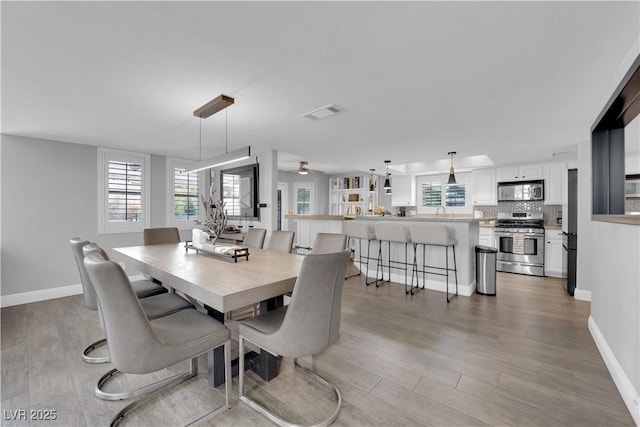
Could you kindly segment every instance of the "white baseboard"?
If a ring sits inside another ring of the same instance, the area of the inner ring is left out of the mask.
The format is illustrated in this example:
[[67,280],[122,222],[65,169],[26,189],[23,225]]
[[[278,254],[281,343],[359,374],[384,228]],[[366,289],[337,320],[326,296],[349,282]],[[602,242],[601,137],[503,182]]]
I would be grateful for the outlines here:
[[632,416],[636,424],[640,427],[640,396],[637,390],[635,390],[631,382],[625,373],[595,322],[595,320],[590,316],[588,322],[588,327],[595,342],[615,384]]
[[[0,306],[1,308],[24,304],[59,298],[82,294],[83,292],[81,283],[80,284],[72,285],[53,288],[10,295],[0,296]],[[145,279],[143,275],[129,277],[130,280],[140,280]]]
[[578,300],[584,301],[591,302],[591,291],[589,291],[585,290],[577,288],[574,291],[574,298]]

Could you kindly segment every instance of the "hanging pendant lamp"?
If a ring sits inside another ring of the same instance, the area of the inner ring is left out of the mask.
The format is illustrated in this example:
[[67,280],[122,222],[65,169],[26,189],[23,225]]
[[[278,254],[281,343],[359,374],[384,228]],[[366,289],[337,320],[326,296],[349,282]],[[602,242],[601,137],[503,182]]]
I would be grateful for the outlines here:
[[388,168],[389,164],[392,161],[388,160],[385,160],[384,162],[386,166],[386,172],[384,184],[383,188],[386,190],[386,194],[391,194],[391,189],[390,176]]
[[221,110],[226,108],[234,103],[234,98],[225,95],[221,95],[194,111],[193,115],[200,118],[200,160],[189,167],[188,173],[195,172],[228,164],[249,158],[251,154],[250,146],[243,147],[232,151],[228,151],[228,111],[225,110],[225,145],[225,153],[214,156],[206,159],[202,159],[202,119],[206,118]]
[[448,181],[447,184],[457,184],[454,172],[453,161],[453,156],[457,154],[456,152],[449,152],[448,154],[451,158],[451,164],[450,168]]
[[371,193],[375,193],[376,189],[376,183],[374,178],[374,174],[375,169],[370,169],[371,173],[371,175],[369,183],[369,192]]

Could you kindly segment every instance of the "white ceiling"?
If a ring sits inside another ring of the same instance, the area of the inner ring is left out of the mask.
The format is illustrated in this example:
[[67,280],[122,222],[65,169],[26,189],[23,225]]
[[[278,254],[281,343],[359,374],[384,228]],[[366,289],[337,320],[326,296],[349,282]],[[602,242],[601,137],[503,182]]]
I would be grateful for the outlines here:
[[[311,168],[328,172],[376,169],[382,173],[386,158],[394,164],[446,161],[448,151],[457,151],[457,158],[485,155],[495,164],[551,160],[554,152],[575,151],[575,144],[589,138],[589,129],[612,90],[612,82],[622,62],[639,41],[640,15],[639,2],[240,2],[2,2],[2,133],[116,148],[197,160],[199,156],[199,120],[191,112],[221,93],[237,99],[228,110],[228,149],[251,145],[254,153],[274,148],[282,152],[280,169],[295,170],[299,160],[308,160]],[[224,151],[225,111],[202,121],[203,158]],[[337,104],[344,112],[322,120],[305,120],[299,115],[328,104]]]

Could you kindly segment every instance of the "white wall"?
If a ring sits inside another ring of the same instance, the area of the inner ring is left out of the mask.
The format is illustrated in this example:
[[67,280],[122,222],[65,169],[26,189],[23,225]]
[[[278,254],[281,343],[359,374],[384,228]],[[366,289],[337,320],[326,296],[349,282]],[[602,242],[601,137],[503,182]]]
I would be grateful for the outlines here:
[[[586,140],[578,145],[578,238],[577,261],[577,289],[591,291],[591,313],[589,328],[611,374],[636,423],[640,425],[639,393],[640,389],[640,227],[631,225],[591,221],[592,205],[592,179],[599,179],[592,176],[591,159],[591,142]],[[603,95],[602,108],[640,51],[640,47],[637,42],[618,66],[615,78],[610,83],[610,92]]]
[[97,242],[106,248],[129,245],[143,244],[141,233],[116,234],[97,236],[97,147],[2,135],[2,163],[0,172],[2,176],[2,240],[1,245],[2,259],[2,287],[1,292],[2,296],[79,284],[80,280],[68,240],[76,236]]
[[577,288],[591,291],[591,310],[592,334],[626,403],[637,422],[639,416],[637,402],[640,389],[640,226],[591,221],[591,142],[584,142],[579,145],[578,185],[581,189],[579,193],[577,267]]
[[[53,297],[65,295],[54,291],[81,284],[68,241],[75,236],[98,243],[108,251],[114,247],[143,245],[142,233],[97,234],[97,147],[46,140],[28,138],[2,134],[1,139],[2,155],[0,159],[1,206],[0,279],[3,304],[17,295],[33,292],[47,291],[46,295]],[[275,228],[275,191],[277,179],[277,152],[271,151],[258,155],[260,163],[260,201],[269,205],[261,211],[263,225],[269,229]],[[166,227],[166,157],[153,155],[151,159],[151,227]],[[182,240],[189,239],[192,233],[189,229],[181,231]],[[138,273],[128,269],[129,275]],[[246,163],[255,161],[255,157]]]
[[301,175],[295,172],[278,171],[278,181],[283,182],[288,184],[288,198],[286,211],[294,208],[294,200],[295,196],[294,191],[294,183],[313,183],[315,190],[314,200],[315,212],[311,213],[321,215],[328,214],[329,210],[329,175],[321,173],[311,173],[307,175]]

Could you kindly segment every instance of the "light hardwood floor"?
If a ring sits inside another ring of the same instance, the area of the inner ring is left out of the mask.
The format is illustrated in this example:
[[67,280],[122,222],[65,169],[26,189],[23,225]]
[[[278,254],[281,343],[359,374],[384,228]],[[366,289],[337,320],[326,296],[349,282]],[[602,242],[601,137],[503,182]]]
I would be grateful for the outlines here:
[[[344,401],[336,426],[416,426],[420,425],[453,426],[504,425],[527,426],[634,426],[631,418],[587,330],[589,303],[577,301],[564,293],[560,280],[498,273],[497,297],[480,296],[460,297],[447,304],[442,293],[427,290],[406,298],[402,286],[365,287],[360,276],[347,279],[344,292],[340,341],[315,359],[315,368],[339,387]],[[109,369],[111,365],[87,365],[80,361],[80,351],[89,343],[103,336],[95,313],[84,308],[82,295],[1,309],[2,425],[29,425],[29,421],[9,421],[8,411],[22,409],[56,409],[57,421],[31,421],[31,425],[92,426],[107,425],[110,417],[128,402],[105,402],[93,397],[92,390],[97,378]],[[293,369],[292,360],[283,358],[280,376],[266,384],[249,374],[248,390],[255,399],[265,401],[296,422],[316,421],[333,408],[330,394]],[[152,400],[126,420],[123,425],[181,426],[221,404],[223,388],[211,389],[206,382],[206,358],[201,358],[201,375]],[[211,421],[209,425],[257,426],[271,423],[237,400],[237,379],[233,379],[233,408]],[[126,387],[170,374],[164,373],[118,379],[116,386]],[[184,363],[171,371],[188,367]]]

